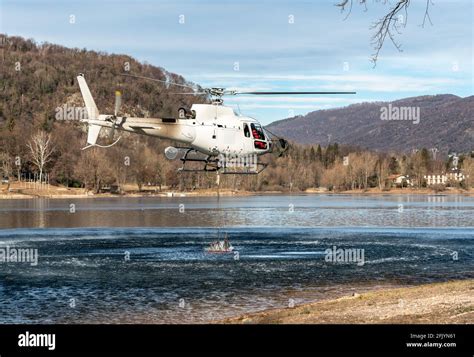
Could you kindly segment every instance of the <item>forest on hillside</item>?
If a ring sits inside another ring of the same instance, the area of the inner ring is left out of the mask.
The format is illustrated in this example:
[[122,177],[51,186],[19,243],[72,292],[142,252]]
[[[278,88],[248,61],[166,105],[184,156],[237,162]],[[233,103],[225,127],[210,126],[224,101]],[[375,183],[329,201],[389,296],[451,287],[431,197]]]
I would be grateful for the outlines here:
[[[407,152],[425,147],[430,149],[434,148],[443,153],[463,153],[474,151],[474,96],[462,98],[451,94],[440,94],[438,95],[426,95],[401,99],[390,102],[370,102],[354,104],[345,107],[314,111],[301,116],[281,120],[271,124],[270,129],[277,134],[286,134],[287,139],[297,139],[304,144],[316,144],[322,142],[326,142],[328,137],[333,141],[350,145],[358,145],[362,143],[365,147],[373,150]],[[389,108],[393,111],[399,109],[418,110],[418,117],[416,121],[400,120],[382,120],[380,112]]]
[[[163,154],[164,148],[172,143],[159,139],[125,133],[117,145],[108,149],[94,148],[82,151],[86,141],[85,125],[73,120],[58,120],[56,116],[57,109],[66,105],[82,107],[83,103],[76,80],[77,73],[84,73],[100,111],[112,114],[114,105],[114,90],[119,89],[123,94],[122,114],[149,117],[162,117],[177,116],[177,108],[207,101],[204,96],[189,96],[172,94],[176,91],[156,83],[121,77],[119,74],[127,70],[136,75],[151,77],[183,84],[191,84],[182,77],[146,63],[141,63],[126,55],[110,54],[44,43],[39,44],[28,38],[1,36],[0,103],[0,169],[3,177],[16,178],[47,173],[50,182],[71,187],[83,187],[98,192],[105,186],[135,183],[139,191],[148,185],[184,190],[216,187],[216,173],[177,173],[178,163],[167,161]],[[225,175],[220,181],[220,187],[238,190],[257,191],[273,190],[286,191],[301,191],[310,188],[323,187],[333,190],[379,188],[390,188],[389,175],[401,174],[416,178],[416,186],[424,186],[423,175],[430,173],[443,173],[453,167],[452,159],[423,149],[407,153],[369,151],[361,147],[337,145],[338,143],[306,145],[293,142],[285,155],[281,157],[266,155],[267,169],[257,176]],[[40,137],[48,141],[49,153],[41,168],[34,154],[35,142]],[[474,159],[468,155],[459,157],[459,165],[470,178],[474,178]],[[463,184],[472,186],[472,179]]]

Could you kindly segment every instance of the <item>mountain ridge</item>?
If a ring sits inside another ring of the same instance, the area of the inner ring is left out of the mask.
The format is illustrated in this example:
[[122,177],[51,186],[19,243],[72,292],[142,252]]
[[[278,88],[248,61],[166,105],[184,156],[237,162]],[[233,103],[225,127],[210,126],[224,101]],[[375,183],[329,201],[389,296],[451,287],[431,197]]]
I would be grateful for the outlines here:
[[[267,126],[277,134],[294,141],[305,144],[326,144],[330,142],[364,147],[370,149],[384,151],[400,151],[404,152],[424,147],[429,148],[435,148],[443,152],[466,152],[472,150],[474,139],[474,96],[461,97],[451,94],[436,94],[411,97],[388,101],[367,102],[352,104],[344,107],[313,111],[306,114],[273,122]],[[415,121],[403,120],[381,120],[381,107],[390,108],[419,108],[420,116],[418,125]]]

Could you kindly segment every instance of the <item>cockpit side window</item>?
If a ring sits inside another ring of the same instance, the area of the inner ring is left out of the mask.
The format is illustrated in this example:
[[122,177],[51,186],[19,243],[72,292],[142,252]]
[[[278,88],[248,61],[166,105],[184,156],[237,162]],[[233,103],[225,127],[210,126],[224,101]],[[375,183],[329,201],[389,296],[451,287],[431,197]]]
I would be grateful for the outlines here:
[[250,131],[247,123],[244,123],[244,124],[243,128],[245,137],[250,137]]
[[265,135],[264,135],[262,127],[258,124],[251,123],[252,136],[256,139],[261,140],[265,140]]

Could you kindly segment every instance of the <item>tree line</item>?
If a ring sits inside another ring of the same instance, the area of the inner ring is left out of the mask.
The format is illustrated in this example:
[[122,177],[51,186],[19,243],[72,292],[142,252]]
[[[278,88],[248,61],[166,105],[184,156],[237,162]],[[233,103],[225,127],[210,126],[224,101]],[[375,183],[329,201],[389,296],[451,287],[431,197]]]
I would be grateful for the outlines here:
[[[48,174],[51,183],[72,187],[82,187],[97,193],[105,187],[116,186],[119,191],[126,185],[134,184],[138,192],[149,186],[165,189],[188,191],[198,189],[212,189],[217,187],[216,173],[178,173],[179,161],[168,161],[163,154],[164,148],[172,143],[168,141],[125,133],[123,140],[113,147],[108,149],[96,148],[81,150],[85,140],[85,132],[72,123],[56,123],[49,132],[42,129],[31,130],[30,134],[9,132],[8,139],[10,152],[2,151],[0,157],[2,175],[15,179],[27,176]],[[465,188],[474,186],[474,158],[470,155],[461,155],[457,163],[453,163],[453,157],[436,157],[426,148],[409,154],[376,152],[337,144],[322,145],[301,145],[292,142],[289,149],[282,157],[276,157],[269,154],[260,158],[267,163],[267,168],[258,175],[221,175],[219,186],[226,189],[252,191],[289,191],[296,192],[314,188],[323,188],[334,191],[355,190],[365,190],[376,187],[382,190],[389,190],[393,185],[391,175],[403,175],[410,178],[414,187],[426,187],[425,175],[432,173],[441,173],[448,172],[456,166],[461,169],[468,178],[462,183],[452,182],[448,184]]]

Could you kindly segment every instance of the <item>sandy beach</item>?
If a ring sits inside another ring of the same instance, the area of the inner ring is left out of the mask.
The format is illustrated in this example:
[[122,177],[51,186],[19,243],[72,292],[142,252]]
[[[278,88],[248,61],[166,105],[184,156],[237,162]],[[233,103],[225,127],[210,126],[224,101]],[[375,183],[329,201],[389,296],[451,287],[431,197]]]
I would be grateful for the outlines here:
[[375,324],[390,324],[394,323],[409,324],[474,324],[474,280],[464,280],[441,283],[436,283],[417,286],[389,289],[383,289],[327,300],[301,305],[297,305],[292,308],[274,309],[223,320],[216,322],[227,324]]

